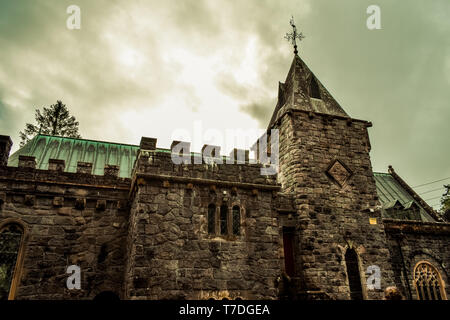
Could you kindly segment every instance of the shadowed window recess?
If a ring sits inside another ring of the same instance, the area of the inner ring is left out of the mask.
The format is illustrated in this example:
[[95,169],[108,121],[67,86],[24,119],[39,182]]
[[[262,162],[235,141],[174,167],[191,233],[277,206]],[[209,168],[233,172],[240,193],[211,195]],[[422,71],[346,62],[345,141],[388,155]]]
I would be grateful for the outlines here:
[[321,99],[320,90],[318,85],[317,82],[314,77],[311,77],[310,86],[310,91],[309,89],[310,95],[310,97],[313,98],[317,99]]
[[240,207],[236,205],[237,206],[233,206],[232,215],[232,226],[233,230],[232,230],[234,235],[240,235]]
[[214,204],[210,204],[208,207],[208,218],[207,216],[208,224],[208,234],[215,234],[215,221],[216,207]]
[[9,224],[0,230],[0,300],[7,300],[9,297],[13,279],[16,271],[16,267],[23,236],[23,230],[18,224]]
[[220,234],[223,235],[227,235],[228,233],[228,221],[227,217],[228,212],[228,208],[226,205],[222,205],[220,208]]

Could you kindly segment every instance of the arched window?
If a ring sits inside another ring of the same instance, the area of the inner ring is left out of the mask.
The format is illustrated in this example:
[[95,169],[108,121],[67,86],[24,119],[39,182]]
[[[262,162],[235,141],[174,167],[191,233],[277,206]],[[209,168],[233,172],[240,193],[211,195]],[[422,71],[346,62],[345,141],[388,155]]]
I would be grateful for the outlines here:
[[17,264],[21,247],[24,232],[22,227],[17,224],[14,223],[3,226],[0,230],[0,300],[13,299],[13,289],[15,274],[17,271]]
[[317,83],[317,82],[314,77],[312,77],[310,83],[310,97],[313,98],[317,99],[321,99],[319,87]]
[[442,281],[440,274],[434,266],[427,262],[419,262],[416,266],[414,272],[414,284],[416,288],[419,301],[420,300],[444,300],[446,299]]
[[208,218],[207,216],[208,224],[208,234],[215,234],[215,217],[216,207],[214,204],[210,204],[208,207]]
[[347,269],[347,274],[349,283],[350,295],[351,300],[362,300],[363,298],[361,280],[358,263],[358,257],[356,251],[353,249],[347,249],[345,256],[345,260]]
[[223,235],[227,235],[228,233],[228,220],[227,218],[228,208],[226,205],[222,205],[220,208],[220,234]]
[[234,207],[233,205],[232,216],[232,224],[233,234],[236,235],[240,235],[240,207],[236,205]]

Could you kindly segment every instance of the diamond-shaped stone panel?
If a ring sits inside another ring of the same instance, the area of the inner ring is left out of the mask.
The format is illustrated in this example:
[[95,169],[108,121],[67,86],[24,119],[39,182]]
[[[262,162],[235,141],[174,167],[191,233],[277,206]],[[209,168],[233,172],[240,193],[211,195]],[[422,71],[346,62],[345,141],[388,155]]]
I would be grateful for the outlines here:
[[341,186],[345,185],[344,184],[352,174],[340,161],[336,160],[330,165],[330,166],[327,171],[328,174]]

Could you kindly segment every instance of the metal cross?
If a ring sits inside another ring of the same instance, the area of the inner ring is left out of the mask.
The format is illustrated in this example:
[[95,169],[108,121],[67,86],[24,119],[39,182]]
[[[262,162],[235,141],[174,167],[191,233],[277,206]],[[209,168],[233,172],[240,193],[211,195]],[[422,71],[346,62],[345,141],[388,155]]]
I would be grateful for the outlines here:
[[294,47],[294,54],[298,54],[296,40],[297,38],[300,42],[303,38],[305,38],[302,32],[298,33],[295,25],[293,16],[292,15],[290,22],[291,27],[292,25],[293,31],[292,33],[286,33],[286,34],[284,38],[289,41],[291,42]]

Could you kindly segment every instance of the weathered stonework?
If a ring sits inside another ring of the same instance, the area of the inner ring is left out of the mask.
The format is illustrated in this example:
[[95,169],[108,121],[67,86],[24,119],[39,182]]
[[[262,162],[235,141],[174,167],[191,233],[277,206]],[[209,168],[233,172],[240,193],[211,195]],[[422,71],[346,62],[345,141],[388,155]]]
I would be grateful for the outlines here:
[[[15,295],[16,299],[90,299],[103,291],[113,291],[123,298],[122,287],[125,259],[124,244],[126,237],[128,213],[113,205],[115,201],[127,199],[130,182],[128,179],[86,176],[70,173],[39,170],[25,171],[21,168],[7,167],[0,167],[0,190],[5,190],[6,198],[0,209],[0,226],[7,222],[19,223],[25,227],[24,259],[20,282]],[[81,267],[82,285],[81,290],[68,290],[66,286],[67,267],[75,263]],[[100,213],[95,210],[96,201],[100,197],[107,199],[107,209]],[[82,210],[75,209],[75,201],[81,196],[86,200],[86,207]],[[98,259],[102,245],[105,249],[106,256],[101,263]],[[31,196],[36,200],[31,208],[24,200]],[[122,227],[113,227],[113,223],[119,223]]]
[[[389,172],[414,201],[406,205],[399,203],[399,207],[408,209],[409,221],[384,219],[370,160],[369,122],[350,118],[296,55],[285,83],[280,83],[278,102],[268,128],[279,130],[279,169],[276,175],[262,175],[261,170],[270,164],[250,161],[247,150],[233,149],[228,158],[220,155],[220,147],[204,145],[201,154],[190,153],[190,142],[174,141],[170,150],[157,148],[157,139],[143,137],[139,146],[107,145],[88,140],[84,146],[79,141],[52,142],[56,151],[85,150],[89,157],[56,159],[35,158],[30,150],[18,156],[16,166],[6,166],[12,141],[6,136],[0,136],[0,234],[7,225],[16,224],[24,232],[9,297],[19,299],[91,299],[106,291],[124,299],[341,299],[383,299],[385,289],[394,285],[405,298],[417,299],[414,274],[417,262],[426,261],[435,266],[448,293],[450,225],[441,221],[420,197],[390,168]],[[69,290],[66,285],[67,269],[71,264],[81,267],[81,290]],[[381,270],[381,287],[372,289],[367,286],[368,270],[374,266]],[[413,221],[420,218],[419,207],[427,210],[435,222]],[[183,157],[182,164],[174,164],[171,157]],[[310,97],[312,82],[316,88],[315,97]],[[266,150],[269,156],[272,151],[270,143]]]

